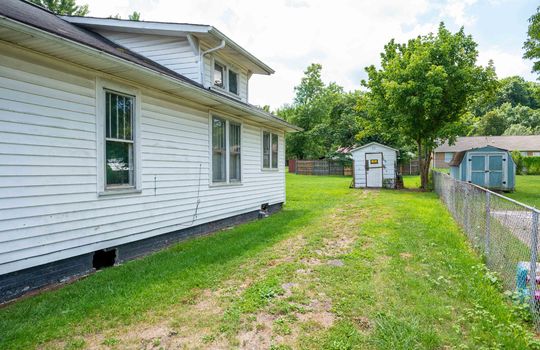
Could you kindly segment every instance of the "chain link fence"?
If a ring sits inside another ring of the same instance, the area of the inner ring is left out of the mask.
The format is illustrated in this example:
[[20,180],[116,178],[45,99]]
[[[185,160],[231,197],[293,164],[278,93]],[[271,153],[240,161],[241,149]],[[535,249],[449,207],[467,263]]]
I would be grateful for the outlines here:
[[530,304],[532,319],[537,329],[540,329],[540,265],[537,261],[538,253],[538,238],[539,210],[473,184],[453,179],[449,175],[434,171],[433,176],[434,189],[455,219],[463,229],[472,244],[485,258],[486,263],[489,269],[496,272],[504,287],[517,302]]

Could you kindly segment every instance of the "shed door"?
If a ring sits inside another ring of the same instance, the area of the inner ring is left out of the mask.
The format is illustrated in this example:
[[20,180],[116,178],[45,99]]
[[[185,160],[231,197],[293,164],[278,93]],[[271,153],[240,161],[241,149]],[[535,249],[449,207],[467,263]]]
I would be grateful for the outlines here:
[[493,188],[502,188],[503,176],[503,159],[502,155],[490,155],[488,163],[488,187]]
[[471,182],[480,186],[486,186],[486,157],[483,155],[473,155],[471,158]]
[[366,156],[366,183],[367,187],[373,187],[378,188],[382,187],[383,183],[383,157],[382,153],[366,153],[365,158]]

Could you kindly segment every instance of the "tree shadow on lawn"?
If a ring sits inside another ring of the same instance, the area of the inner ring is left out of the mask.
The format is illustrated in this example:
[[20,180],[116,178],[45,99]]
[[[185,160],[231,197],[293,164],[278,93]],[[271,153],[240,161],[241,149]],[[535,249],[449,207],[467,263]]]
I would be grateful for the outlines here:
[[98,272],[79,282],[17,302],[0,309],[0,348],[23,348],[57,338],[94,332],[120,324],[128,324],[145,319],[149,310],[156,313],[165,312],[169,306],[179,303],[185,303],[192,299],[197,290],[211,287],[228,276],[244,261],[285,238],[295,230],[309,223],[313,216],[311,210],[298,209],[290,210],[286,209],[266,219],[243,224],[233,229],[220,231],[215,234],[182,242],[167,249],[138,260],[131,261],[119,266]]

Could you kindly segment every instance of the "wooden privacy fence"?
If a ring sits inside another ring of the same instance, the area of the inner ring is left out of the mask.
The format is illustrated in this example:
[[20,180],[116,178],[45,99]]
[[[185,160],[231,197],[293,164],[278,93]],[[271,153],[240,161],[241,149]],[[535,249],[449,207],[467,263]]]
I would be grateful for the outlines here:
[[289,162],[289,172],[302,175],[339,175],[352,176],[352,166],[345,166],[341,161],[327,160],[302,160],[290,159]]

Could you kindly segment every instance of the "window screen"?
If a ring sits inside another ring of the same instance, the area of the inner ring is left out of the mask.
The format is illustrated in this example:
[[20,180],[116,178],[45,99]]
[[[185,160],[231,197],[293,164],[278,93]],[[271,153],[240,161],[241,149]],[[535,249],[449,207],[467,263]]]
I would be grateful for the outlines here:
[[106,91],[105,95],[106,139],[106,187],[123,186],[134,186],[134,156],[133,149],[134,145],[133,132],[133,121],[134,97]]
[[229,78],[228,82],[229,88],[229,90],[231,93],[238,94],[238,74],[230,70],[229,71],[228,78]]
[[212,178],[213,182],[226,182],[226,123],[222,118],[213,117],[212,122]]
[[267,132],[263,132],[263,168],[270,168],[270,133]]
[[241,127],[239,124],[231,123],[229,125],[229,180],[232,182],[237,182],[241,180]]
[[215,63],[214,66],[214,85],[223,88],[224,86],[224,75],[225,69],[221,64]]
[[272,134],[272,151],[271,160],[272,168],[278,168],[278,135],[274,134]]

